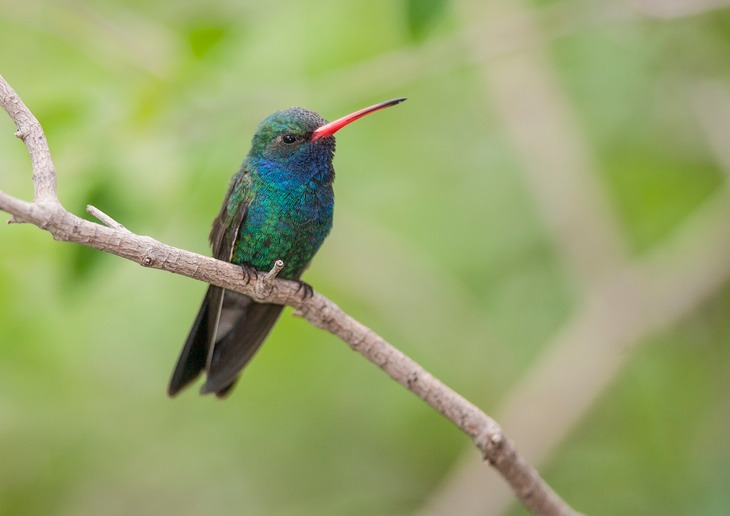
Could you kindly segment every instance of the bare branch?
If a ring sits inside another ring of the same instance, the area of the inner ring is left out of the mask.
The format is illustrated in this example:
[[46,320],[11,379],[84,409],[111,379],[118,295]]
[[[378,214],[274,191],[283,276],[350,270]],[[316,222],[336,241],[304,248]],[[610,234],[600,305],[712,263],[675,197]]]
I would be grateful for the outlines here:
[[33,179],[35,190],[34,203],[57,203],[56,188],[56,175],[50,152],[45,135],[39,122],[5,80],[0,75],[0,102],[5,110],[16,125],[17,129],[15,135],[25,143],[32,161]]
[[143,266],[167,271],[245,294],[260,302],[288,305],[294,307],[312,324],[333,333],[447,418],[468,435],[487,461],[500,472],[523,504],[535,514],[550,515],[576,514],[519,455],[514,445],[504,434],[496,422],[371,330],[342,311],[336,304],[315,291],[311,297],[299,295],[300,285],[296,282],[275,278],[284,264],[278,261],[269,273],[259,273],[248,283],[242,282],[239,266],[166,245],[151,238],[134,234],[96,208],[90,206],[86,209],[105,224],[100,225],[71,214],[58,202],[55,189],[56,177],[46,139],[39,123],[0,75],[0,103],[17,125],[19,137],[25,142],[33,162],[33,179],[36,187],[34,203],[24,202],[0,191],[0,209],[11,214],[16,221],[28,222],[48,231],[58,240],[77,243],[134,261]]

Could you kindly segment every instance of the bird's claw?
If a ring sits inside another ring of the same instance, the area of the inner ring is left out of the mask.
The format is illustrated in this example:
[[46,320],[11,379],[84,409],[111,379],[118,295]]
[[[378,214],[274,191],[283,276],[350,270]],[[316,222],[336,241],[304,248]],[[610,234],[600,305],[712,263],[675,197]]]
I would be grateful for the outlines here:
[[314,291],[312,286],[305,282],[300,280],[296,280],[298,284],[297,293],[303,290],[302,299],[305,299],[313,297]]
[[242,278],[245,282],[247,286],[253,277],[255,277],[257,272],[255,268],[247,264],[240,265],[242,273]]

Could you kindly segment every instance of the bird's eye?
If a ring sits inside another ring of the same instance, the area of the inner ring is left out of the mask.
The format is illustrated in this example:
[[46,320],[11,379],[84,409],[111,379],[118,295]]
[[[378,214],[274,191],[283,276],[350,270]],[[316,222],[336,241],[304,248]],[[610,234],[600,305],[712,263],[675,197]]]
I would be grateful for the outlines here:
[[291,134],[286,134],[282,136],[282,141],[286,144],[292,144],[296,142],[297,141],[297,137],[295,135]]

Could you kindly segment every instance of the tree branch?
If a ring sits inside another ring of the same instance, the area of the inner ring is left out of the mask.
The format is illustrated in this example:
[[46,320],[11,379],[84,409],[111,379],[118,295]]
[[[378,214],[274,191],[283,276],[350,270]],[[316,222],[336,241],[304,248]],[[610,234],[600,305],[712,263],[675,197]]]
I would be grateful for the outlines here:
[[299,286],[296,282],[275,278],[283,264],[277,263],[269,273],[258,273],[248,285],[241,281],[240,266],[169,246],[149,237],[136,235],[96,208],[89,206],[87,211],[101,221],[103,225],[82,219],[65,210],[56,197],[56,175],[47,141],[39,123],[6,81],[0,75],[0,103],[19,129],[15,134],[25,143],[31,157],[35,190],[34,200],[31,204],[17,199],[0,190],[0,209],[12,215],[11,221],[30,223],[50,232],[56,240],[81,244],[136,262],[142,266],[167,271],[248,295],[257,301],[292,306],[313,325],[333,333],[447,418],[468,435],[487,461],[500,472],[523,504],[535,514],[548,515],[576,514],[519,455],[514,445],[504,434],[496,422],[371,330],[345,313],[333,302],[316,292],[305,299],[298,291]]

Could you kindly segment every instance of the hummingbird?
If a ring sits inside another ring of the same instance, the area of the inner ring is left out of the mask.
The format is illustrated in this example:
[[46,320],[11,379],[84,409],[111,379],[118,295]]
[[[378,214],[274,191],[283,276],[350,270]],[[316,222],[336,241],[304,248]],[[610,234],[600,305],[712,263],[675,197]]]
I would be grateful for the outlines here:
[[[295,107],[275,112],[260,123],[253,137],[250,150],[238,172],[232,177],[220,212],[213,222],[209,238],[214,258],[242,266],[244,280],[249,281],[253,271],[270,271],[278,259],[285,263],[278,277],[298,281],[305,296],[312,294],[312,287],[299,279],[331,230],[334,206],[334,171],[335,133],[347,125],[373,112],[398,104],[407,99],[398,98],[364,108],[329,123],[317,113],[301,107]],[[168,387],[168,395],[172,397],[204,372],[206,379],[200,390],[201,394],[213,393],[221,399],[228,394],[246,365],[258,350],[280,315],[284,306],[257,302],[245,295],[210,285],[177,362]]]

